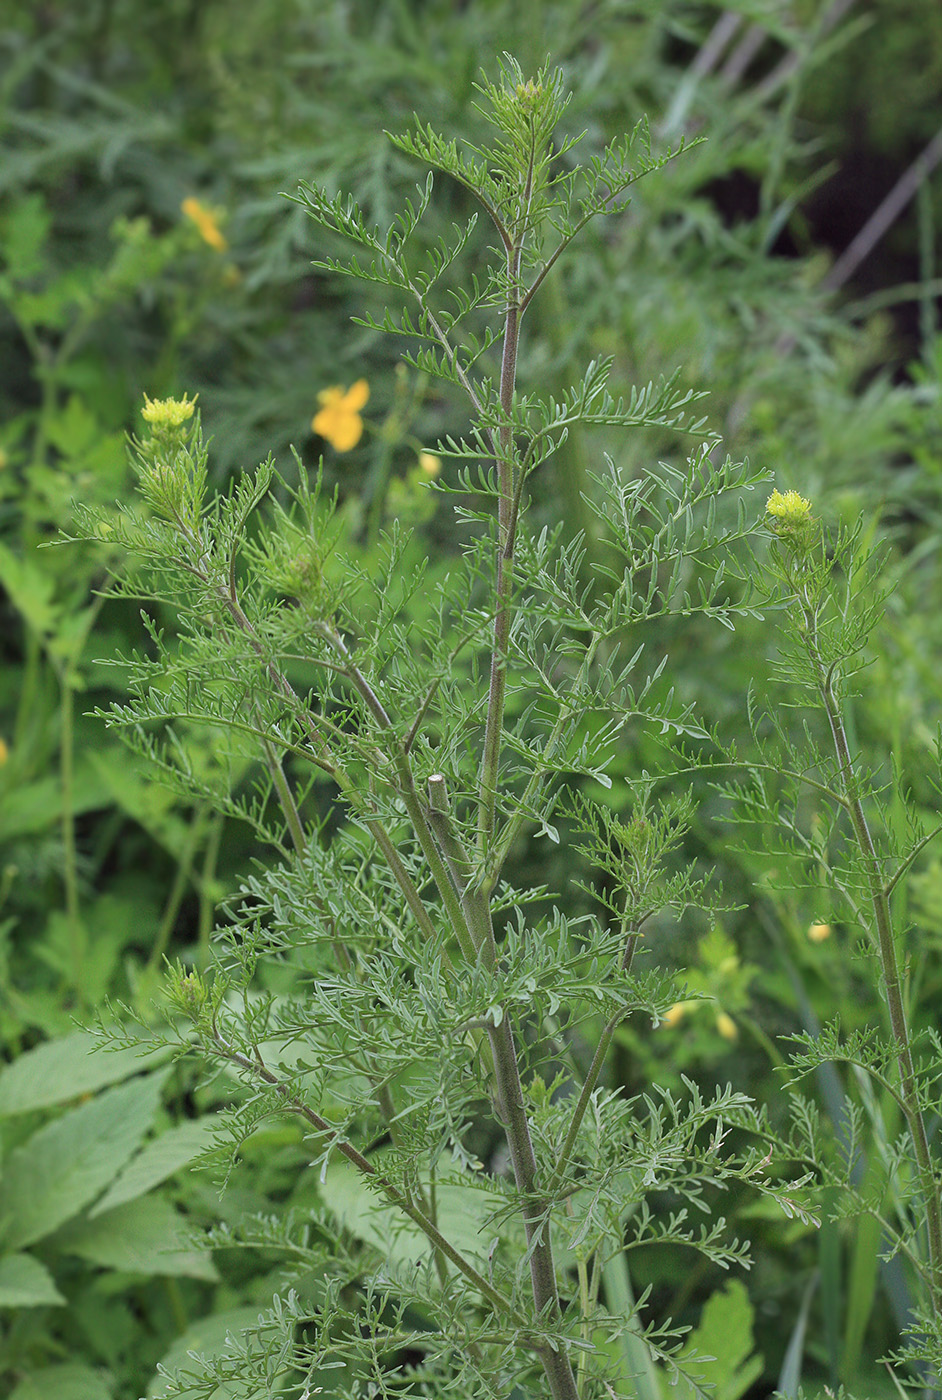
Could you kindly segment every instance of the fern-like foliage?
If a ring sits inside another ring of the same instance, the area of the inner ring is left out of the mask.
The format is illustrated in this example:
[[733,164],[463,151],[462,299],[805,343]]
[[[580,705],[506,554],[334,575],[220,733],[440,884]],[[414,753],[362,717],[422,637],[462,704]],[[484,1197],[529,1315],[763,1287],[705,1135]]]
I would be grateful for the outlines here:
[[[314,1393],[323,1376],[345,1366],[353,1394],[403,1395],[395,1358],[415,1355],[409,1393],[478,1397],[526,1390],[564,1400],[610,1395],[626,1380],[599,1338],[629,1328],[670,1379],[685,1371],[683,1332],[648,1316],[644,1299],[626,1316],[606,1307],[597,1282],[611,1258],[644,1245],[692,1251],[721,1269],[748,1263],[713,1206],[730,1186],[777,1198],[784,1212],[807,1218],[808,1170],[739,1092],[653,1089],[627,1101],[599,1087],[612,1036],[627,1017],[656,1025],[679,995],[673,981],[639,959],[648,919],[717,900],[678,857],[691,802],[662,802],[647,781],[629,818],[617,820],[592,794],[611,785],[611,756],[629,725],[697,743],[709,738],[691,707],[674,695],[656,627],[673,613],[728,625],[755,606],[729,549],[750,531],[743,500],[764,474],[716,456],[692,410],[701,397],[670,380],[646,387],[614,386],[612,360],[595,360],[569,392],[554,397],[517,389],[516,370],[524,313],[546,274],[589,220],[624,210],[632,185],[675,153],[654,154],[644,126],[580,169],[565,159],[575,143],[556,134],[567,105],[559,73],[526,79],[511,59],[480,91],[497,137],[485,152],[417,127],[396,146],[470,189],[497,238],[492,268],[482,279],[451,286],[474,224],[428,249],[420,239],[431,174],[385,232],[371,227],[355,200],[303,186],[298,199],[321,230],[354,246],[348,259],[327,255],[320,265],[386,288],[394,307],[364,324],[406,338],[408,361],[465,393],[470,426],[437,448],[461,470],[442,491],[455,499],[466,546],[445,573],[418,562],[411,533],[394,525],[370,555],[347,535],[344,515],[300,462],[291,481],[269,462],[209,499],[200,423],[187,402],[147,406],[150,434],[134,445],[143,501],[80,524],[125,560],[116,593],[158,602],[164,623],[146,616],[146,645],[125,660],[129,698],[103,713],[176,787],[250,821],[273,851],[222,910],[213,971],[176,968],[168,985],[182,1047],[194,1041],[245,1088],[225,1119],[233,1155],[266,1115],[291,1116],[304,1140],[312,1212],[289,1225],[246,1221],[232,1237],[251,1247],[281,1249],[294,1290],[215,1360],[187,1365],[165,1394],[277,1394],[283,1384]],[[583,540],[530,526],[529,500],[538,469],[575,425],[625,429],[652,425],[694,438],[686,461],[654,463],[627,480],[612,460],[597,479],[604,561],[587,585]],[[553,891],[516,888],[509,875],[515,843],[534,830],[556,842],[559,806],[599,875],[595,914],[573,921],[553,905]]]

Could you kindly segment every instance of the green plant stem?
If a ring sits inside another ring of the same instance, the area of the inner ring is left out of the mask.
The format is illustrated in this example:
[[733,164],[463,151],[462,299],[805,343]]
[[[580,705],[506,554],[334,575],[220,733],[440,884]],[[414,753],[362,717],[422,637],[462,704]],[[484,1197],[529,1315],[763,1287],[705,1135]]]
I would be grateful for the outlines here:
[[526,1329],[528,1324],[509,1300],[463,1256],[441,1232],[431,1219],[412,1202],[405,1192],[387,1178],[349,1142],[335,1137],[335,1130],[329,1122],[314,1111],[258,1059],[252,1059],[229,1046],[214,1023],[212,1030],[212,1039],[218,1053],[273,1088],[291,1110],[304,1118],[320,1133],[333,1140],[337,1150],[364,1176],[383,1192],[388,1199],[419,1227],[429,1240],[475,1287],[493,1306],[516,1326]]
[[[510,816],[503,826],[499,837],[492,847],[483,888],[488,895],[496,887],[503,865],[518,834],[527,821],[534,802],[557,756],[566,725],[576,712],[576,706],[561,705],[556,721],[541,754],[542,766],[532,773],[514,814]],[[577,694],[593,663],[602,639],[599,634],[594,634],[583,657],[578,678],[574,688]]]
[[342,638],[336,630],[326,624],[321,624],[319,631],[343,659],[343,671],[393,745],[392,757],[398,781],[397,789],[404,804],[442,900],[451,926],[466,961],[473,962],[479,951],[467,922],[455,884],[437,848],[423,805],[416,790],[408,755],[380,698],[353,660]]
[[516,525],[515,502],[513,411],[522,309],[520,278],[523,248],[532,197],[535,151],[531,143],[529,169],[523,195],[524,215],[519,236],[507,246],[508,303],[505,315],[499,394],[501,417],[497,446],[498,495],[498,546],[495,617],[489,693],[480,782],[478,835],[481,858],[487,854],[494,831],[506,685]]
[[[495,1107],[506,1132],[517,1189],[523,1198],[522,1213],[527,1238],[533,1296],[537,1313],[549,1324],[560,1321],[560,1308],[550,1230],[550,1199],[538,1189],[538,1167],[531,1137],[512,1028],[508,1017],[503,1013],[499,1025],[488,1024],[487,1030],[492,1056],[496,1094]],[[469,864],[447,810],[447,797],[443,775],[433,775],[429,782],[431,820],[459,886],[476,947],[490,949],[497,959],[489,902],[468,887]],[[561,1352],[542,1358],[554,1398],[578,1394],[569,1358]]]
[[839,701],[834,688],[834,666],[826,667],[818,648],[816,614],[806,598],[801,604],[805,625],[805,645],[816,672],[818,691],[828,719],[854,835],[864,863],[872,907],[899,1075],[902,1105],[913,1144],[921,1193],[925,1211],[931,1281],[930,1302],[934,1315],[942,1315],[942,1208],[930,1151],[925,1121],[920,1105],[888,895],[875,846],[860,797],[859,788]]
[[[599,1078],[615,1031],[628,1013],[628,1007],[614,1013],[606,1023],[599,1038],[589,1069],[587,1073],[550,1181],[547,1188],[547,1194],[551,1195],[558,1189],[574,1148],[582,1121]],[[630,969],[638,937],[637,932],[632,932],[627,939],[622,961],[622,970],[627,973]]]
[[[289,700],[305,726],[317,751],[312,757],[314,762],[330,775],[361,818],[367,822],[409,907],[426,936],[432,939],[437,939],[437,931],[414,884],[380,818],[366,811],[362,799],[342,769],[333,759],[322,735],[318,733],[316,723],[301,702],[286,676],[265,653],[254,627],[244,612],[236,594],[233,570],[230,566],[229,588],[219,590],[220,598],[233,620],[249,639],[254,651],[265,662],[267,671],[279,691]],[[203,571],[200,576],[209,583]]]
[[203,860],[203,865],[199,880],[199,901],[198,944],[204,959],[208,952],[211,937],[215,906],[210,891],[215,875],[224,826],[224,817],[218,813],[212,820]]
[[[523,241],[526,235],[532,198],[535,151],[531,143],[528,173],[523,193],[519,230],[507,248],[508,303],[506,307],[500,382],[501,420],[497,442],[498,502],[498,542],[495,616],[485,734],[478,793],[478,852],[483,866],[494,836],[512,610],[512,595],[518,495],[514,469],[515,455],[513,413],[522,306],[520,281]],[[538,1170],[524,1099],[512,1026],[505,1013],[498,1025],[488,1027],[496,1088],[495,1105],[506,1133],[527,1238],[533,1298],[537,1315],[548,1327],[559,1327],[561,1314],[551,1236],[550,1203],[538,1189]],[[578,1400],[578,1387],[568,1353],[561,1349],[543,1353],[541,1359],[553,1400]],[[488,898],[484,897],[472,911],[472,933],[477,949],[494,946]]]
[[[271,743],[266,739],[264,746],[267,765],[298,856],[303,858],[307,850],[308,842],[293,793],[280,761]],[[381,1113],[394,1145],[398,1145],[400,1137],[394,1100],[388,1085],[373,1083],[372,1087]],[[448,1275],[446,1257],[439,1245],[434,1244],[434,1257],[436,1269],[443,1286],[447,1283]],[[346,947],[336,938],[331,942],[338,963],[346,972],[351,970],[351,962]],[[428,1206],[423,1193],[422,1203],[428,1213]],[[325,909],[325,918],[329,917]]]
[[298,856],[303,859],[308,849],[308,841],[292,791],[286,777],[281,763],[270,741],[265,739],[263,745],[266,763],[276,791],[282,811],[287,823],[294,848]]
[[84,970],[85,940],[80,915],[75,828],[74,795],[74,695],[69,668],[65,668],[60,677],[61,697],[60,771],[62,804],[61,825],[63,848],[63,872],[73,980],[73,984],[79,1001],[84,1003]]
[[164,912],[147,963],[147,969],[152,972],[159,966],[164,957],[182,902],[191,873],[196,852],[207,816],[207,805],[203,804],[192,820],[188,833],[185,847],[178,861],[173,883],[165,905]]

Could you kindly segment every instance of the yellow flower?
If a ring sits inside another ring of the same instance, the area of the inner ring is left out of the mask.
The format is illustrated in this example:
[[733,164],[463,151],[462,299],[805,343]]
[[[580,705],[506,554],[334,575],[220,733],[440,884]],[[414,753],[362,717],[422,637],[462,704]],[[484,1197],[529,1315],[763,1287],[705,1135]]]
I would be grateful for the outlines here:
[[830,925],[822,923],[814,923],[809,927],[807,935],[808,939],[815,943],[819,943],[828,939],[831,934],[831,929]]
[[687,1013],[688,1003],[684,1002],[677,1002],[662,1016],[662,1023],[671,1027],[675,1026]]
[[197,198],[191,196],[184,199],[181,204],[181,212],[195,224],[201,236],[206,243],[217,251],[222,252],[228,248],[228,243],[220,229],[217,214],[202,204]]
[[189,401],[185,393],[182,400],[168,399],[151,401],[145,393],[145,405],[142,411],[142,417],[155,431],[179,429],[192,417],[195,409],[195,400]]
[[312,430],[323,437],[339,452],[349,451],[358,443],[363,431],[363,423],[360,412],[369,398],[369,387],[366,379],[360,379],[346,391],[340,386],[333,386],[317,393],[321,408],[312,420]]
[[807,536],[813,525],[810,501],[794,490],[788,490],[783,493],[775,489],[767,500],[766,511],[770,528],[780,536],[797,538]]
[[435,454],[423,451],[418,454],[418,462],[420,469],[431,478],[435,477],[440,473],[442,464],[439,456]]
[[722,1037],[728,1041],[735,1041],[738,1037],[739,1032],[735,1022],[728,1013],[721,1011],[716,1015],[716,1027]]
[[0,736],[0,766],[5,765],[9,757],[9,749],[7,744],[4,739]]

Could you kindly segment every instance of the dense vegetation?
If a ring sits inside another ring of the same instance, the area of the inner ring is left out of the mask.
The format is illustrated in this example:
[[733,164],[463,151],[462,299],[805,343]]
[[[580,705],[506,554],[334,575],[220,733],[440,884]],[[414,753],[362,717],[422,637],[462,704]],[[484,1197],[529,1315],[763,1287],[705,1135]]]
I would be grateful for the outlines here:
[[[724,1396],[932,1393],[939,1369],[937,1029],[942,860],[938,850],[942,473],[942,285],[935,266],[942,24],[936,4],[781,5],[421,3],[251,5],[234,25],[228,6],[103,0],[23,14],[4,28],[0,181],[0,920],[0,1385],[17,1400],[132,1400],[136,1396],[461,1394],[539,1395],[538,1346],[506,1385],[498,1346],[525,1352],[532,1329],[468,1340],[468,1304],[443,1283],[397,1276],[416,1247],[324,1146],[325,1118],[400,1190],[419,1140],[458,1143],[511,1213],[513,1176],[500,1123],[485,1110],[501,1018],[466,1008],[452,1059],[469,1081],[435,1085],[434,1020],[416,1021],[412,1075],[397,1049],[406,997],[382,1032],[367,1009],[380,970],[398,967],[420,989],[434,930],[474,962],[474,919],[446,906],[494,875],[493,938],[511,967],[526,924],[563,955],[505,977],[538,1150],[560,1137],[557,1208],[579,1220],[556,1262],[573,1330],[601,1359],[572,1363],[579,1393],[657,1399],[677,1364]],[[386,231],[438,167],[415,250],[438,267],[446,305],[477,338],[476,372],[498,384],[501,343],[486,319],[510,283],[488,280],[494,230],[462,232],[493,187],[464,178],[447,150],[385,135],[428,128],[492,149],[483,80],[512,72],[520,110],[541,102],[557,64],[570,97],[546,173],[562,183],[633,131],[630,202],[591,221],[541,280],[519,345],[515,401],[479,392],[475,421],[460,374],[403,333],[401,281],[341,278],[344,235]],[[506,529],[507,484],[476,475],[487,445],[519,473],[522,641],[505,702],[509,750],[498,794],[487,761],[489,520]],[[232,561],[270,657],[290,655],[283,682],[314,696],[345,757],[332,773],[305,751],[302,712],[272,705],[214,608],[213,568],[182,550],[190,590],[165,567],[180,520]],[[409,784],[378,798],[376,709],[358,676],[431,724],[428,797],[435,842],[396,838],[413,883],[378,874],[366,838],[408,822]],[[302,1055],[291,1088],[319,1120],[276,1111],[244,1062],[261,1042],[284,1069],[286,1026],[329,987],[344,988],[330,1083]],[[615,695],[616,661],[630,690],[613,725],[585,718],[543,774],[555,700]],[[330,909],[352,931],[367,901],[395,938],[309,938],[285,910]],[[560,1117],[595,1072],[602,1168]],[[861,260],[842,254],[901,176],[910,194]],[[607,989],[589,970],[638,933],[634,979]],[[389,1080],[376,1087],[349,1045],[369,1032],[387,1040]],[[216,1065],[162,1041],[168,1014],[183,1042],[230,1036]],[[513,1225],[478,1279],[512,1292]],[[693,1194],[710,1238],[691,1251],[676,1208]],[[732,1137],[721,1171],[702,1144],[721,1119]],[[465,1328],[461,1365],[422,1337]],[[438,894],[410,903],[437,851],[445,854]],[[633,1150],[653,1174],[643,1186],[617,1174]],[[539,399],[569,407],[565,433],[539,417]],[[441,643],[465,602],[467,635],[455,653]],[[584,644],[601,667],[568,691]],[[346,660],[340,648],[361,628],[374,649]],[[479,801],[485,838],[462,874]],[[517,1177],[531,1255],[542,1248]],[[237,741],[224,725],[240,707],[251,722]],[[124,1047],[94,1050],[96,1026]],[[459,1117],[436,1123],[436,1093]],[[759,1186],[752,1146],[772,1167]],[[550,1362],[550,1394],[570,1393]]]

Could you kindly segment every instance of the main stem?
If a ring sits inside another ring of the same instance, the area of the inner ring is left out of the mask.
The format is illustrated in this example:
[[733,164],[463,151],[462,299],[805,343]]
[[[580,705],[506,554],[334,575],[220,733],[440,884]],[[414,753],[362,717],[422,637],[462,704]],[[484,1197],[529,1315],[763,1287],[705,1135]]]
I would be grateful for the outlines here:
[[[500,383],[501,422],[497,440],[498,506],[498,544],[495,615],[488,704],[478,802],[478,851],[483,869],[495,832],[500,751],[503,731],[507,665],[512,614],[512,590],[516,528],[513,409],[521,314],[520,281],[522,246],[527,220],[523,217],[520,236],[507,251],[508,295]],[[530,1132],[512,1026],[505,1014],[498,1025],[488,1028],[496,1084],[495,1107],[506,1132],[527,1240],[534,1307],[541,1324],[551,1332],[560,1328],[562,1318],[551,1237],[550,1202],[539,1189],[538,1166]],[[552,1400],[578,1400],[578,1385],[561,1335],[558,1350],[544,1349],[540,1355]],[[494,946],[488,896],[465,903],[477,952],[485,957]],[[532,193],[532,158],[522,204],[527,217]]]

